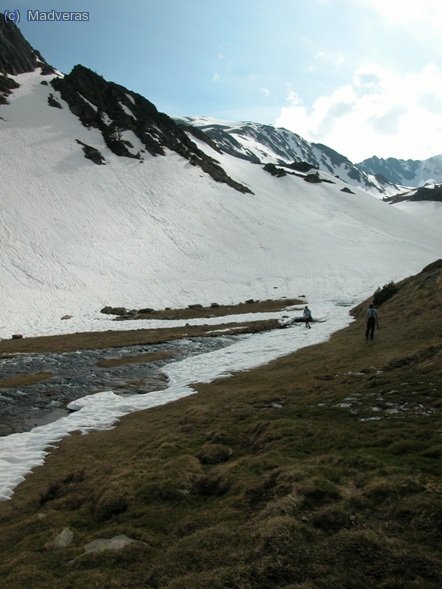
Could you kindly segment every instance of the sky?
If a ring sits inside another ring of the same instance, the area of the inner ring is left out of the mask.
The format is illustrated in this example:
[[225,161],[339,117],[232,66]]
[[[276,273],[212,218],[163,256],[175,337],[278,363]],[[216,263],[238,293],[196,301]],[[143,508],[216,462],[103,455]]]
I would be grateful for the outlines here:
[[[161,111],[173,116],[209,116],[224,120],[261,122],[287,128],[311,141],[326,144],[356,162],[372,156],[423,159],[442,153],[442,11],[441,0],[251,0],[128,0],[125,4],[118,0],[1,0],[0,10],[19,10],[21,18],[19,25],[26,38],[54,66],[66,73],[78,62],[106,77],[145,96]],[[87,11],[89,21],[72,23],[30,22],[26,19],[27,9]]]

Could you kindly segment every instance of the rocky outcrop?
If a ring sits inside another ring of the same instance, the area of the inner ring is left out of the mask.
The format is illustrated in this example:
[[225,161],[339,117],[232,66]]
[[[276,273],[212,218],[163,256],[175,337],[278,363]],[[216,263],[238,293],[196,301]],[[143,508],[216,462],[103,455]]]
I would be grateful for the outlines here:
[[0,73],[0,104],[7,104],[7,97],[13,89],[20,87],[14,80]]
[[33,71],[38,67],[42,67],[42,74],[54,73],[55,70],[45,61],[39,52],[34,49],[25,39],[16,25],[11,22],[6,22],[2,13],[0,13],[0,73],[14,75]]
[[[70,73],[62,78],[54,78],[51,83],[68,105],[72,113],[78,117],[84,126],[99,129],[108,148],[118,156],[142,159],[142,153],[147,152],[154,156],[166,155],[166,150],[174,151],[186,159],[193,165],[198,166],[215,180],[226,184],[243,193],[251,193],[250,189],[230,178],[216,160],[208,156],[197,147],[184,131],[170,117],[158,111],[156,107],[144,97],[117,84],[107,81],[101,76],[80,65],[76,65]],[[139,139],[140,145],[135,148],[127,139],[124,134],[129,131]]]
[[425,186],[421,187],[414,191],[400,194],[388,198],[382,199],[386,202],[393,204],[406,201],[416,202],[417,201],[429,201],[442,202],[442,185],[435,185],[433,186]]
[[104,157],[99,150],[77,139],[76,138],[76,142],[82,146],[83,151],[85,158],[91,160],[94,164],[99,165],[103,165],[106,163]]
[[31,46],[25,39],[18,28],[15,24],[6,22],[2,13],[0,13],[0,73],[15,75],[32,71],[42,64],[46,63],[38,52],[34,50]]
[[352,163],[349,159],[323,144],[309,142],[297,134],[282,128],[277,128],[270,125],[250,122],[225,123],[221,121],[217,122],[209,118],[198,118],[187,117],[179,119],[180,125],[190,125],[207,135],[207,142],[211,142],[223,152],[248,161],[259,164],[272,163],[278,166],[291,167],[293,171],[306,173],[312,168],[327,172],[353,185],[359,185],[365,190],[371,190],[376,192],[385,193],[385,189],[383,185],[388,183],[379,179],[375,182],[362,170]]
[[7,101],[7,97],[14,88],[19,87],[16,82],[8,77],[8,75],[16,75],[28,72],[34,71],[37,67],[41,67],[43,75],[51,73],[55,71],[43,58],[39,52],[33,49],[31,45],[27,42],[16,25],[12,22],[6,23],[3,13],[0,13],[0,104],[5,104]]
[[56,99],[51,92],[48,97],[48,104],[49,106],[61,109],[63,108],[62,106]]
[[263,166],[264,170],[274,176],[278,177],[282,177],[287,175],[287,173],[284,169],[280,168],[279,168],[274,164],[272,163],[268,163]]
[[127,309],[124,307],[119,307],[105,306],[99,311],[104,314],[117,315],[124,315],[128,313]]

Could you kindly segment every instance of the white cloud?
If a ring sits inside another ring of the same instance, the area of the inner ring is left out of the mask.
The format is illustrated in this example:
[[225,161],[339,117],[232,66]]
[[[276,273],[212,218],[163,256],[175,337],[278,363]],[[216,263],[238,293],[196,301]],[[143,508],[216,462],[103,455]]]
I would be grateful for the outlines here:
[[268,97],[270,96],[270,90],[268,88],[262,87],[264,88],[260,88],[259,92],[265,96]]
[[355,70],[351,83],[341,86],[330,94],[317,98],[311,106],[305,105],[297,93],[291,90],[287,98],[288,105],[282,108],[276,124],[290,129],[311,141],[324,143],[345,155],[355,162],[375,154],[381,157],[394,157],[423,159],[442,152],[442,69],[434,64],[429,64],[419,71],[398,75],[376,65],[366,65]]
[[311,72],[321,67],[332,68],[336,69],[342,66],[346,62],[345,58],[342,53],[337,53],[325,51],[317,51],[313,59],[313,63],[308,68]]
[[216,83],[220,82],[221,81],[221,77],[219,73],[214,73],[212,77],[212,81]]
[[435,36],[440,37],[440,32],[442,25],[442,3],[438,0],[359,0],[360,4],[365,7],[374,10],[388,26],[399,27],[406,30],[413,35],[427,38]]

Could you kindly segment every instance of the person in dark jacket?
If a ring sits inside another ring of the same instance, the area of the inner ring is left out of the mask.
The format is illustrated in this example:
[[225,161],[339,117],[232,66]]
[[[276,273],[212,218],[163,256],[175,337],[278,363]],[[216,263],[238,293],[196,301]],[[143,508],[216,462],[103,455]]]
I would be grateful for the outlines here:
[[365,336],[366,340],[373,340],[375,327],[379,327],[378,318],[378,313],[373,304],[370,304],[368,309],[366,313],[366,327]]
[[310,324],[312,320],[312,315],[310,309],[307,307],[309,306],[305,306],[303,313],[303,317],[305,324],[306,328],[311,328],[311,326]]

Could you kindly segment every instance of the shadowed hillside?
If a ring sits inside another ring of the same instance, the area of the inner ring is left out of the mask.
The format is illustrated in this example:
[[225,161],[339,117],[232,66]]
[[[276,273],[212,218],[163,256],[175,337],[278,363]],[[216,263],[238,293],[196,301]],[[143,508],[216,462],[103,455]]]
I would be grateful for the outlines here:
[[[372,344],[364,341],[365,304],[354,309],[355,323],[335,335],[327,343],[306,348],[266,366],[197,388],[200,394],[155,409],[126,416],[112,431],[70,437],[19,487],[12,501],[0,505],[1,586],[38,588],[255,589],[267,587],[290,589],[356,589],[374,587],[385,589],[433,589],[441,587],[442,483],[441,397],[442,367],[442,317],[439,309],[442,291],[442,260],[398,284],[398,292],[380,305],[380,327]],[[94,551],[94,540],[119,537],[122,548]],[[52,541],[67,527],[70,541],[57,545]]]

